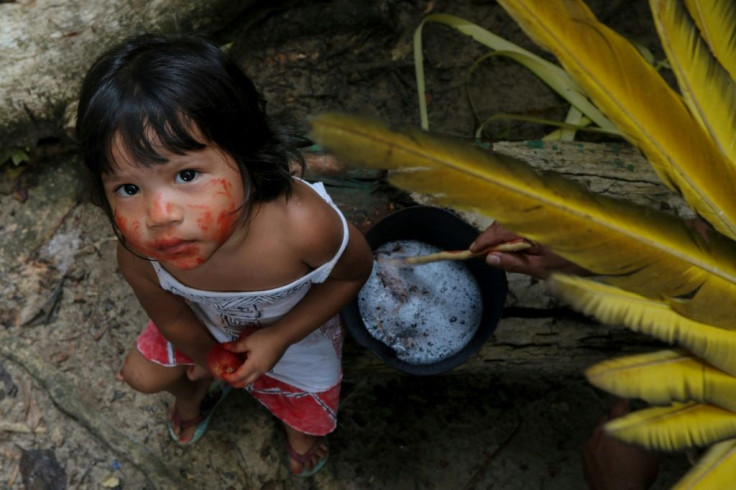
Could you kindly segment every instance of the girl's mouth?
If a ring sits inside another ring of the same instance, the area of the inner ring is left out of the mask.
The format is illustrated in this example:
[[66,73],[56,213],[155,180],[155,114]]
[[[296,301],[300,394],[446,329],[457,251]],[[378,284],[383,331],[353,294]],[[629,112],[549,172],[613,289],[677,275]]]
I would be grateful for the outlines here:
[[160,253],[172,255],[185,254],[191,252],[195,245],[195,241],[176,239],[166,239],[164,240],[159,240],[153,244],[153,248]]

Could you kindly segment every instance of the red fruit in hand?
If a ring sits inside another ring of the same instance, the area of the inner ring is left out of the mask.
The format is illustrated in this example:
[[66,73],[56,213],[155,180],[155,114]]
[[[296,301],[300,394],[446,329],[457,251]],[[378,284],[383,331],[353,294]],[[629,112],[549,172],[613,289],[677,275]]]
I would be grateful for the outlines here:
[[227,377],[238,369],[245,361],[245,355],[229,351],[224,348],[222,344],[215,344],[209,352],[207,356],[207,365],[210,371],[219,379],[227,380]]

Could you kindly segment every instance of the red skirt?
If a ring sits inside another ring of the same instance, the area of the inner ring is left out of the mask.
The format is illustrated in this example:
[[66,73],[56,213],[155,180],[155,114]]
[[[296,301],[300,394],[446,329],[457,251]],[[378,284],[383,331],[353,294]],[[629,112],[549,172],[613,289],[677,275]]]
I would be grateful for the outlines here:
[[[245,388],[251,395],[263,405],[276,417],[297,431],[308,434],[322,436],[335,430],[341,382],[326,391],[320,392],[306,392],[298,388],[264,374],[253,383]],[[137,347],[141,354],[149,360],[163,366],[194,365],[193,361],[173,346],[159,331],[150,320],[147,326],[137,339]]]

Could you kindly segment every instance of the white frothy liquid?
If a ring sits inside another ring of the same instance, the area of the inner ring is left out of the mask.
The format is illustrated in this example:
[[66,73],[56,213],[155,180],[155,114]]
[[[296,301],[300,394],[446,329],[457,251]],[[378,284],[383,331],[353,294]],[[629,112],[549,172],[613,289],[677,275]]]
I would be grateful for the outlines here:
[[373,337],[390,347],[399,359],[413,365],[431,364],[447,358],[460,351],[471,339],[479,327],[482,315],[482,298],[475,278],[461,261],[444,261],[412,266],[396,264],[392,259],[409,256],[424,255],[441,251],[437,247],[414,240],[392,241],[382,245],[374,251],[375,258],[371,275],[358,295],[358,305],[365,327]]

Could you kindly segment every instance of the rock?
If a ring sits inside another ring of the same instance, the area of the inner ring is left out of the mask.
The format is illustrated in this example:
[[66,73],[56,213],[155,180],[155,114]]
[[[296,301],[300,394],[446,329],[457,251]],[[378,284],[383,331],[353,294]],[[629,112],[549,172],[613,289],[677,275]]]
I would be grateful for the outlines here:
[[20,462],[20,469],[24,485],[27,490],[62,490],[66,488],[66,470],[59,464],[53,451],[46,449],[33,449],[31,450],[23,451]]
[[0,115],[0,147],[34,145],[40,138],[60,136],[63,126],[73,123],[73,106],[84,74],[94,59],[106,49],[125,37],[142,32],[195,32],[209,34],[226,24],[239,14],[256,4],[258,0],[232,2],[224,0],[158,0],[147,2],[120,0],[113,2],[82,1],[78,2],[52,2],[29,0],[20,0],[10,3],[0,3],[0,17],[2,21],[0,32],[0,101],[4,109]]
[[0,382],[2,382],[2,388],[0,388],[0,401],[7,396],[12,397],[17,396],[18,390],[18,386],[13,380],[9,372],[5,368],[2,362],[0,362]]

